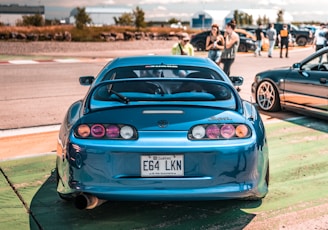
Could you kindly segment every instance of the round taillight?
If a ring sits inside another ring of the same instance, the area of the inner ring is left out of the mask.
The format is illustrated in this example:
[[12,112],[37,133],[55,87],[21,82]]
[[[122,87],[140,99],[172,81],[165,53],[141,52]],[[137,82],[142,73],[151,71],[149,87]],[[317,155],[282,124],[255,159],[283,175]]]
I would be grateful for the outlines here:
[[200,125],[196,126],[192,129],[192,136],[196,139],[200,139],[204,138],[206,132],[204,127]]
[[121,137],[125,139],[129,139],[133,137],[134,133],[133,129],[131,128],[133,127],[128,126],[125,126],[121,127],[120,133]]
[[81,125],[80,124],[77,130],[78,135],[83,138],[85,138],[89,136],[90,134],[90,129],[88,125],[84,124]]
[[242,138],[246,137],[247,135],[248,137],[248,131],[249,133],[248,127],[246,125],[240,124],[242,125],[238,125],[236,128],[236,136]]
[[232,138],[235,134],[235,129],[233,125],[229,124],[226,124],[222,126],[221,129],[221,135],[222,137],[227,139]]
[[118,138],[120,134],[120,130],[118,126],[114,125],[109,125],[106,129],[106,136],[110,138]]
[[210,139],[215,139],[219,138],[220,132],[220,130],[218,126],[216,125],[209,125],[206,129],[206,136]]
[[104,136],[105,134],[105,129],[103,125],[99,124],[95,124],[91,126],[91,134],[93,137],[100,138]]

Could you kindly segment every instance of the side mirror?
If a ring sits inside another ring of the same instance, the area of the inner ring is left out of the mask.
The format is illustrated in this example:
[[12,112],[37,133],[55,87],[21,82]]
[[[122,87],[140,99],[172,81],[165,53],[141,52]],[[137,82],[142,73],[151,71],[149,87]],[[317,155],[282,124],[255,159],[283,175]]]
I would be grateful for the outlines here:
[[95,79],[95,77],[93,76],[83,76],[79,78],[80,85],[87,86],[91,85]]
[[233,76],[229,77],[232,83],[235,87],[240,86],[243,84],[244,78],[240,76]]
[[300,63],[294,63],[292,66],[293,69],[300,69],[301,65]]

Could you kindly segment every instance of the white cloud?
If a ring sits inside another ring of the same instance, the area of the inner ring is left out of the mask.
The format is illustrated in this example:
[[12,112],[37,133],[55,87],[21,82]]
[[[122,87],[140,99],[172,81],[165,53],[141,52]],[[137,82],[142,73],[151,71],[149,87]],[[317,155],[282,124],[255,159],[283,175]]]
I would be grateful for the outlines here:
[[160,6],[156,7],[156,10],[162,11],[166,11],[167,9],[167,8],[163,6]]

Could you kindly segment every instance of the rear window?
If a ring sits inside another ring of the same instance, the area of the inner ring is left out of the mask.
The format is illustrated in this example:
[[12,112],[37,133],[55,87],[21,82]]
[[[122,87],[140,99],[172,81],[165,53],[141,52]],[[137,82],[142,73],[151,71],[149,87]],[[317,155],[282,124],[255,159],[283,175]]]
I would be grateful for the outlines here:
[[223,80],[219,73],[213,70],[205,68],[197,67],[182,66],[172,65],[148,65],[144,66],[141,66],[118,68],[110,70],[103,78],[102,81],[106,80],[110,80],[132,78],[199,78],[210,79]]
[[[234,92],[232,90],[227,84],[217,81],[202,79],[155,79],[153,80],[148,78],[146,79],[134,79],[114,81],[107,81],[100,84],[93,92],[91,99],[91,108],[98,108],[104,106],[104,107],[117,104],[155,103],[164,102],[186,102],[194,105],[200,102],[212,104],[212,105],[232,109],[236,109],[236,100]],[[218,104],[219,101],[222,104]]]

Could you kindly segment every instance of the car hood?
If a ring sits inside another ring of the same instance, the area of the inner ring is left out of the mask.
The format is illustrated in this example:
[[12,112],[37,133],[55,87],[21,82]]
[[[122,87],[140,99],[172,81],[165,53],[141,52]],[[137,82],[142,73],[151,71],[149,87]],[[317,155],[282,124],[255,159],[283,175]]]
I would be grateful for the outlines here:
[[278,73],[284,72],[285,74],[286,72],[291,70],[291,67],[289,66],[285,66],[287,67],[279,67],[268,70],[267,70],[257,73],[257,75],[261,75],[271,73],[269,74]]

